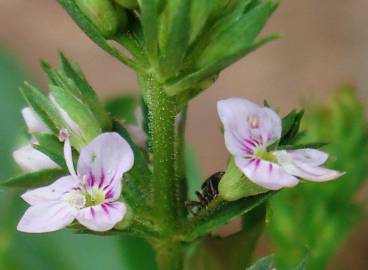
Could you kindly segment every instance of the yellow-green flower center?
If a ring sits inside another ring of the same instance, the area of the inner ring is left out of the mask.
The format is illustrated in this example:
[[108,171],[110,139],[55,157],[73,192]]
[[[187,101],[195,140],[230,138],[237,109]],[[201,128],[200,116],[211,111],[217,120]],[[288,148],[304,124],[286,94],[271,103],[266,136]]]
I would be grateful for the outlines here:
[[105,192],[97,188],[93,187],[91,191],[87,192],[87,190],[84,194],[84,195],[86,199],[86,204],[89,206],[99,205],[105,202]]
[[262,148],[256,148],[254,152],[254,155],[258,158],[262,160],[270,161],[271,162],[277,162],[277,159],[275,155]]

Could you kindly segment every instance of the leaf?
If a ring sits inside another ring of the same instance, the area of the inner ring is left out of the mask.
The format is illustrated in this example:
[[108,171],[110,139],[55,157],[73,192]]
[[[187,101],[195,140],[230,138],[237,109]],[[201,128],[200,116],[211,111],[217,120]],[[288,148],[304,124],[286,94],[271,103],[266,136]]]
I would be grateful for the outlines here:
[[153,65],[157,62],[158,48],[158,16],[155,1],[151,0],[139,0],[138,3],[139,3],[141,16],[140,18],[142,26],[145,44],[146,51],[148,56],[150,60]]
[[249,270],[270,270],[274,269],[273,264],[273,255],[259,259],[253,266],[252,266],[246,269]]
[[0,182],[0,186],[7,187],[13,187],[32,188],[47,185],[56,180],[60,177],[64,175],[67,175],[67,171],[63,169],[48,169],[44,170],[27,173],[14,177],[11,178],[5,181]]
[[190,9],[191,1],[187,0],[170,0],[167,4],[165,12],[167,13],[165,18],[168,19],[160,23],[167,25],[167,34],[160,38],[160,48],[162,48],[160,63],[160,71],[165,78],[169,78],[174,75],[181,65],[187,50],[189,43],[190,19]]
[[244,223],[241,231],[224,238],[218,237],[206,237],[199,242],[195,248],[191,250],[186,262],[186,269],[207,270],[207,269],[216,270],[228,269],[235,270],[244,270],[250,263],[257,242],[262,232],[264,227],[266,210],[264,205],[256,208],[243,217]]
[[86,80],[82,77],[80,73],[73,68],[72,63],[65,57],[63,53],[60,53],[59,56],[61,65],[66,76],[68,76],[73,82],[80,93],[84,102],[86,103],[96,118],[101,124],[101,128],[104,130],[110,130],[112,124],[110,119],[98,97],[96,93]]
[[302,110],[298,112],[297,113],[294,109],[293,111],[289,113],[286,117],[283,118],[282,125],[282,133],[281,138],[279,143],[280,145],[291,144],[294,142],[297,135],[300,129],[301,121],[304,115],[304,111]]
[[199,237],[207,234],[212,231],[221,227],[237,217],[245,214],[266,201],[276,193],[274,191],[250,197],[244,198],[234,202],[224,202],[218,197],[213,201],[209,204],[208,208],[201,211],[195,216],[190,219],[188,226],[185,230],[185,237],[186,241],[191,241]]
[[87,143],[92,140],[102,132],[100,125],[88,106],[64,89],[57,86],[51,85],[50,88],[52,95],[63,110],[65,110],[68,115],[79,127],[83,137]]
[[40,151],[45,154],[61,167],[66,168],[66,166],[63,151],[63,144],[59,141],[57,137],[53,135],[44,133],[37,133],[39,134],[34,134],[37,140],[37,144],[33,145],[33,149],[34,148]]
[[132,95],[128,95],[120,97],[119,97],[112,99],[107,102],[106,108],[109,112],[113,118],[123,119],[124,123],[131,124],[137,124],[136,114],[135,114],[137,107],[137,100],[136,96]]
[[90,20],[87,16],[85,16],[74,0],[57,0],[64,8],[72,18],[87,35],[99,46],[104,50],[125,64],[129,66],[134,69],[136,68],[135,63],[130,59],[125,56],[115,48],[111,47],[96,27]]
[[244,48],[244,50],[237,52],[240,54],[229,55],[225,57],[218,61],[214,62],[199,70],[187,75],[179,80],[172,83],[167,86],[166,93],[171,96],[177,95],[181,93],[186,90],[191,89],[195,85],[211,77],[216,75],[224,69],[232,64],[237,60],[262,46],[267,43],[271,41],[279,38],[279,34],[273,34],[260,39],[249,47]]
[[64,122],[55,107],[51,104],[50,100],[43,95],[38,89],[27,83],[20,89],[24,97],[28,103],[34,110],[43,121],[50,129],[55,135],[58,134],[60,129],[64,127]]
[[280,145],[275,149],[278,150],[292,150],[303,149],[310,148],[315,149],[319,149],[329,144],[327,143],[322,142],[318,142],[316,143],[311,143],[295,145]]

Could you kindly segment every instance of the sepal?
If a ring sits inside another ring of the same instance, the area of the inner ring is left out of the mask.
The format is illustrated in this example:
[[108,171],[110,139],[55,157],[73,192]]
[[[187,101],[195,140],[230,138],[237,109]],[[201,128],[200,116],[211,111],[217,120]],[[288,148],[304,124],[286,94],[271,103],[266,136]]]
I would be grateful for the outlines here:
[[252,196],[263,193],[267,192],[268,190],[251,182],[238,167],[235,163],[233,156],[230,160],[224,176],[222,178],[219,184],[219,193],[222,198],[227,201],[235,201],[245,197]]

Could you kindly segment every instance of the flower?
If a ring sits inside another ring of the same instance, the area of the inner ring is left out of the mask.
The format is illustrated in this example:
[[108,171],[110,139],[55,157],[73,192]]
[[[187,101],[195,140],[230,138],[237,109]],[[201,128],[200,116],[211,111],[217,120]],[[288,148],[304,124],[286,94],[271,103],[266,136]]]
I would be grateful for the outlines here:
[[307,180],[320,182],[336,179],[344,173],[321,167],[328,158],[328,154],[315,149],[284,150],[268,151],[267,147],[274,143],[281,138],[282,126],[280,117],[272,110],[266,107],[261,107],[245,99],[239,98],[231,98],[219,101],[217,105],[218,113],[224,127],[224,131],[225,143],[228,150],[234,157],[237,166],[253,183],[270,190],[276,190],[286,187],[291,187],[297,185],[301,178]]
[[[69,225],[76,219],[81,224],[87,228],[94,231],[106,231],[111,229],[119,222],[123,219],[127,210],[126,205],[118,200],[121,194],[122,189],[122,185],[121,181],[124,173],[130,170],[134,162],[134,156],[131,148],[127,142],[121,136],[116,133],[103,133],[97,137],[88,145],[81,150],[77,166],[77,172],[75,171],[72,159],[72,152],[69,138],[66,136],[64,147],[64,152],[65,158],[70,174],[59,179],[49,186],[38,188],[27,192],[22,195],[22,198],[31,205],[27,210],[16,228],[20,231],[32,233],[39,233],[55,231],[63,228]],[[65,137],[66,133],[63,131],[61,137]]]
[[[52,160],[46,155],[31,146],[34,144],[37,144],[37,140],[33,137],[30,142],[24,146],[18,149],[13,153],[13,157],[16,162],[22,170],[29,172],[45,169],[59,168],[59,166]],[[27,107],[22,110],[22,115],[24,119],[30,134],[37,133],[51,133],[50,129],[46,125],[35,112],[32,108]]]

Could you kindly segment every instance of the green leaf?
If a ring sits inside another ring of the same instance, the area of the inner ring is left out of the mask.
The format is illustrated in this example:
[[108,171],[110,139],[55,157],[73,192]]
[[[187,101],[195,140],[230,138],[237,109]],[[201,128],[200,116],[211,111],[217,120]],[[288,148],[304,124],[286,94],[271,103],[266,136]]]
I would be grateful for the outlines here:
[[58,134],[60,129],[64,127],[64,122],[56,109],[51,103],[49,99],[42,94],[40,90],[27,83],[20,89],[24,97],[28,103],[34,110],[43,121],[50,129],[56,136]]
[[224,238],[218,237],[206,237],[199,242],[194,249],[191,250],[186,262],[186,270],[192,269],[201,270],[205,270],[209,269],[214,270],[230,269],[233,270],[243,270],[249,265],[257,243],[264,227],[266,210],[264,204],[263,206],[258,207],[243,217],[244,223],[241,231]]
[[119,97],[109,100],[107,103],[106,108],[113,118],[123,119],[124,123],[131,124],[137,124],[137,121],[135,113],[137,108],[137,100],[136,96],[132,95],[129,95],[125,96]]
[[191,6],[190,15],[191,27],[189,43],[193,43],[198,36],[204,28],[204,27],[211,12],[211,8],[208,7],[211,6],[210,2],[207,0],[195,0],[197,1],[192,1]]
[[219,196],[211,202],[207,208],[202,210],[195,216],[190,219],[188,226],[185,230],[185,241],[191,241],[199,237],[207,234],[212,231],[221,227],[237,217],[245,214],[266,201],[276,193],[274,192],[270,192],[246,198],[233,202],[223,202]]
[[92,140],[102,132],[101,128],[97,120],[93,114],[90,110],[89,107],[82,103],[82,101],[78,99],[67,91],[57,86],[51,85],[50,87],[52,95],[61,108],[66,111],[69,116],[79,127],[86,144]]
[[86,34],[99,46],[104,50],[125,64],[129,66],[134,69],[136,68],[136,64],[130,59],[125,56],[115,48],[109,45],[103,36],[96,27],[87,16],[83,14],[83,13],[74,0],[57,0],[64,8],[73,19]]
[[60,53],[60,61],[64,74],[72,80],[83,98],[83,102],[87,103],[90,109],[100,123],[103,130],[110,130],[112,124],[110,119],[98,97],[96,93],[93,89],[80,73],[74,68],[72,64],[64,55],[65,54]]
[[145,44],[146,51],[149,58],[154,67],[157,60],[158,50],[158,16],[155,1],[151,0],[140,0],[138,1],[140,8],[141,18],[140,18],[142,26]]
[[280,145],[291,144],[294,142],[297,135],[300,129],[301,121],[304,115],[304,111],[302,110],[298,112],[297,113],[294,109],[293,111],[283,118],[282,125],[282,133],[281,138],[279,143]]
[[209,64],[205,67],[188,75],[183,78],[168,85],[166,89],[167,94],[171,96],[179,94],[186,90],[190,89],[195,85],[207,79],[211,79],[210,77],[217,75],[219,72],[232,64],[237,60],[241,58],[262,46],[267,43],[271,41],[279,38],[279,34],[273,34],[260,39],[249,47],[245,47],[243,51],[238,51],[238,54],[228,55],[220,60]]
[[169,78],[174,75],[181,65],[187,50],[189,43],[190,19],[190,9],[191,1],[187,0],[170,0],[167,4],[165,12],[168,13],[162,16],[167,19],[160,23],[163,24],[167,27],[167,35],[160,37],[160,48],[162,48],[160,63],[160,71],[165,78]]
[[53,135],[44,133],[37,133],[39,134],[34,134],[37,140],[37,144],[33,145],[33,149],[34,148],[40,151],[45,154],[61,167],[66,167],[63,151],[63,144],[59,141],[57,137]]
[[290,150],[303,149],[310,148],[315,149],[319,149],[329,144],[327,143],[322,142],[318,142],[316,143],[299,144],[295,145],[280,145],[275,149],[280,150]]
[[259,259],[253,266],[252,266],[247,269],[248,270],[270,270],[274,269],[273,264],[273,255]]
[[68,174],[66,170],[62,169],[48,169],[44,170],[33,172],[22,174],[22,175],[11,178],[5,181],[0,182],[0,186],[7,187],[11,187],[32,188],[47,185],[56,180],[60,177]]

